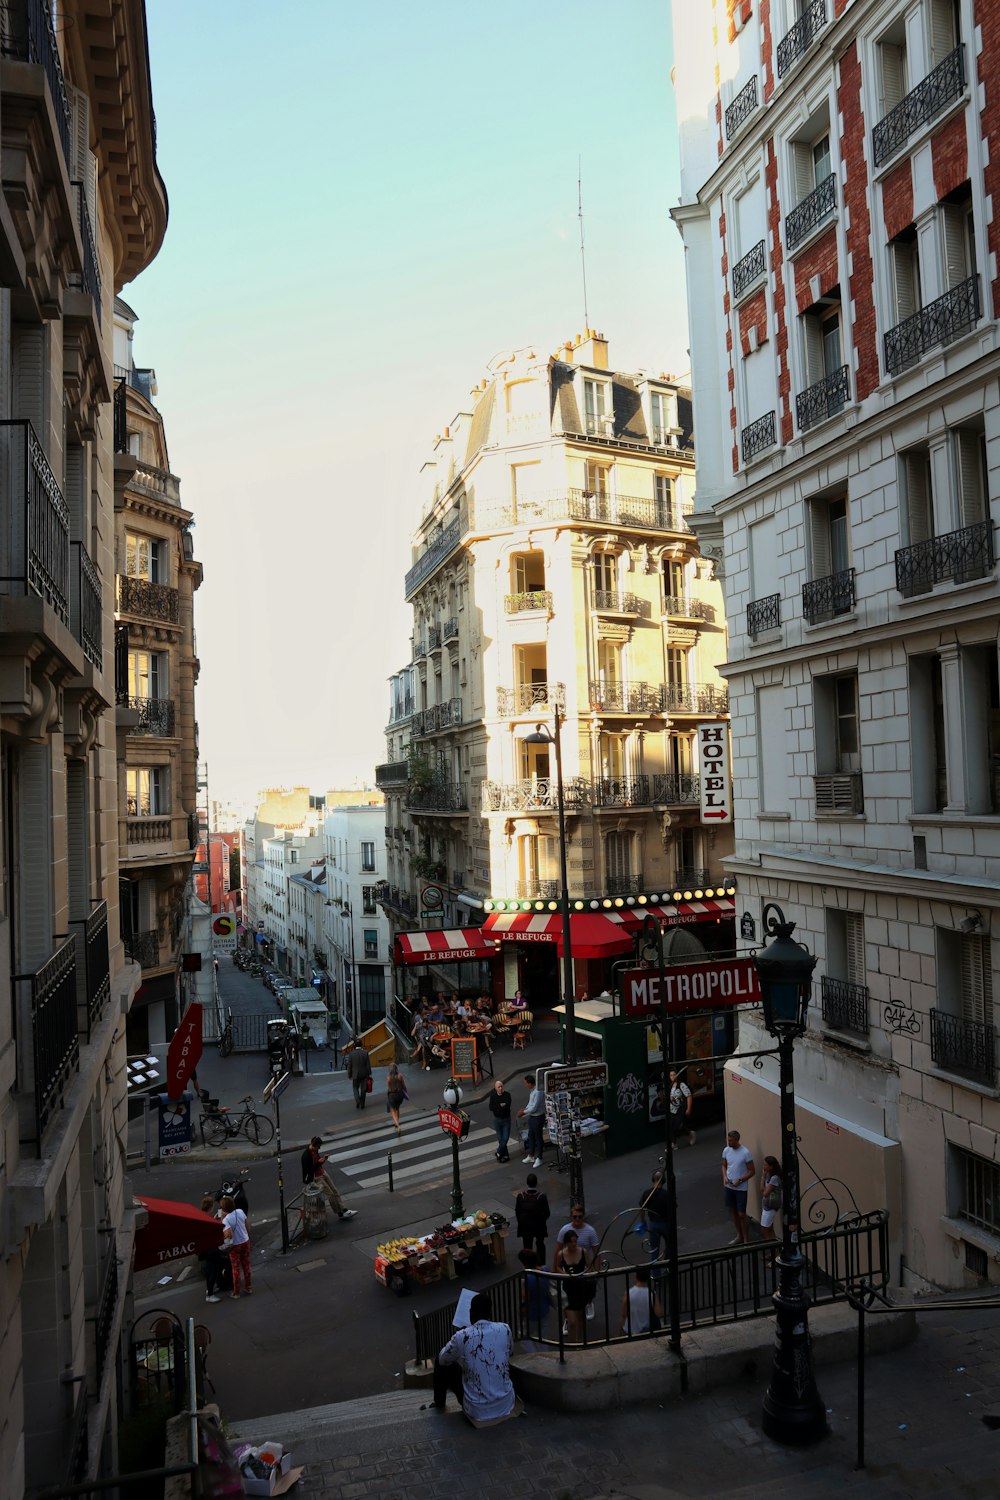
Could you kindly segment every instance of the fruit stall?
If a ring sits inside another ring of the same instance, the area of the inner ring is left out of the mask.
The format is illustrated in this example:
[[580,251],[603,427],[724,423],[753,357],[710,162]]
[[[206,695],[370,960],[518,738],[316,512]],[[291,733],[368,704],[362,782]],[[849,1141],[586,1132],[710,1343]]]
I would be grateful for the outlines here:
[[379,1282],[400,1296],[407,1295],[414,1285],[421,1286],[443,1279],[455,1279],[468,1270],[506,1263],[505,1240],[509,1221],[501,1214],[478,1211],[452,1223],[446,1223],[423,1235],[399,1237],[377,1245],[373,1272]]

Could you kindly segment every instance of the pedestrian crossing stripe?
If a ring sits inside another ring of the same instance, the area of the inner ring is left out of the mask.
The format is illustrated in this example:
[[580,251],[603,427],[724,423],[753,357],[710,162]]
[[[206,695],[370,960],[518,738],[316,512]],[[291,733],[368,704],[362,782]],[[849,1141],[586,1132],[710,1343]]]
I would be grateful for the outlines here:
[[[386,1186],[389,1181],[387,1155],[392,1152],[394,1182],[409,1180],[438,1171],[451,1170],[451,1141],[433,1115],[425,1124],[408,1126],[401,1138],[378,1127],[333,1137],[323,1141],[322,1150],[330,1155],[331,1165],[364,1188]],[[471,1136],[460,1148],[460,1160],[463,1165],[484,1162],[496,1156],[496,1138],[491,1130],[488,1136],[483,1132],[478,1142]]]

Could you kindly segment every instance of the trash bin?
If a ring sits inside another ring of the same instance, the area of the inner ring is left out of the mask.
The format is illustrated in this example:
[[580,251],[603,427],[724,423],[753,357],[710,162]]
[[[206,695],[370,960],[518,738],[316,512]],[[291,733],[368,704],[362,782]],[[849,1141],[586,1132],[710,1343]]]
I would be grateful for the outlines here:
[[321,1186],[309,1183],[304,1189],[303,1216],[303,1231],[306,1238],[317,1240],[327,1238],[329,1225],[326,1202]]

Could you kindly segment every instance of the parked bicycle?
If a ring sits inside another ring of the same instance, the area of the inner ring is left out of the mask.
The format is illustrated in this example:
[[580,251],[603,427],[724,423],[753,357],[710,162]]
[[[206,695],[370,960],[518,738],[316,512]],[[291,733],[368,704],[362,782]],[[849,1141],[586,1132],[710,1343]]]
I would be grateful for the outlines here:
[[243,1108],[240,1114],[232,1113],[224,1105],[204,1112],[201,1119],[202,1132],[206,1143],[211,1146],[219,1146],[243,1133],[252,1144],[263,1145],[269,1143],[274,1134],[274,1123],[265,1115],[257,1114],[253,1108],[255,1102],[251,1096],[245,1096],[241,1101]]
[[228,1009],[226,1021],[220,1032],[218,1040],[218,1048],[221,1057],[226,1058],[232,1053],[234,1044],[232,1011]]

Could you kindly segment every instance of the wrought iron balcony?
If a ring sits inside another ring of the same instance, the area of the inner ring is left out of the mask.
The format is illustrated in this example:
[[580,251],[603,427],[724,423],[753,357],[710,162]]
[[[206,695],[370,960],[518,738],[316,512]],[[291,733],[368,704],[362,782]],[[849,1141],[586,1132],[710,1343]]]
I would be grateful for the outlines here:
[[428,625],[427,636],[427,648],[428,652],[438,649],[442,643],[442,633],[441,626],[437,624]]
[[78,222],[80,231],[83,251],[83,270],[80,280],[80,289],[91,297],[99,325],[101,321],[102,311],[102,289],[95,237],[89,211],[84,184],[75,180],[72,185],[77,199]]
[[652,800],[654,804],[681,805],[701,803],[701,779],[699,775],[687,773],[656,773],[652,778]]
[[869,1034],[869,992],[868,987],[824,976],[821,982],[822,994],[822,1011],[824,1022],[833,1029],[845,1031],[861,1036]]
[[665,616],[698,620],[708,623],[715,623],[716,611],[714,607],[700,600],[690,599],[675,595],[664,595],[662,611]]
[[628,684],[591,681],[589,685],[590,706],[592,710],[606,713],[635,714],[646,714],[660,712],[660,686],[644,682]]
[[727,688],[705,683],[666,683],[661,688],[661,711],[674,714],[713,715],[729,713],[729,693]]
[[419,711],[414,715],[411,727],[411,737],[419,738],[446,728],[459,726],[463,723],[462,704],[461,698],[455,698]]
[[874,126],[872,138],[874,164],[877,168],[890,159],[915,131],[941,113],[964,92],[965,84],[964,45],[960,44],[885,116]]
[[741,436],[742,462],[748,464],[761,453],[776,445],[776,413],[772,410],[742,429]]
[[516,883],[515,893],[518,898],[524,900],[549,900],[558,899],[560,892],[559,880],[540,879],[524,880],[518,879]]
[[824,179],[798,204],[786,215],[785,226],[786,245],[789,253],[803,242],[814,230],[833,216],[836,209],[836,176],[832,173]]
[[408,601],[421,584],[426,581],[458,546],[461,537],[462,525],[461,518],[457,517],[446,525],[438,527],[428,538],[425,551],[415,564],[406,572],[404,584],[404,594]]
[[101,579],[83,544],[78,542],[72,544],[77,555],[76,566],[71,576],[72,595],[71,608],[74,636],[80,643],[88,660],[100,671],[103,663],[102,635],[103,631],[103,604]]
[[117,1256],[114,1243],[106,1257],[105,1264],[101,1277],[101,1287],[94,1320],[95,1356],[98,1382],[102,1376],[112,1349],[111,1341],[118,1299],[119,1280]]
[[774,594],[751,602],[747,605],[747,633],[755,641],[759,635],[781,628],[781,594]]
[[88,918],[70,923],[79,930],[78,941],[82,952],[77,956],[82,958],[79,968],[84,980],[83,1002],[84,1026],[88,1039],[92,1027],[99,1022],[110,993],[110,982],[107,902],[100,902]]
[[407,783],[409,776],[409,763],[406,759],[377,765],[375,771],[376,786],[380,788],[386,786],[403,786]]
[[594,806],[613,807],[646,806],[650,804],[650,785],[648,776],[643,774],[632,777],[608,777],[595,780],[593,791]]
[[413,659],[417,660],[427,655],[427,642],[425,637],[413,637],[412,650]]
[[675,873],[673,889],[684,892],[702,889],[711,884],[709,868],[701,867],[681,867]]
[[443,627],[443,640],[446,642],[458,638],[459,630],[457,617],[452,617],[445,621]]
[[119,574],[116,579],[118,608],[121,612],[147,619],[175,625],[179,622],[179,597],[177,589],[163,584],[155,583],[140,577]]
[[805,431],[839,413],[847,403],[850,397],[849,366],[844,366],[810,386],[796,396],[797,419],[800,430]]
[[116,381],[113,399],[113,426],[114,454],[124,454],[128,452],[127,407],[127,379],[123,377]]
[[826,0],[810,0],[798,19],[779,42],[777,48],[777,70],[779,79],[804,55],[827,22]]
[[848,613],[854,609],[856,601],[855,568],[849,568],[823,578],[812,580],[804,584],[802,590],[803,615],[811,625],[838,615]]
[[49,0],[27,0],[20,6],[4,5],[2,21],[2,55],[41,66],[48,83],[61,145],[68,172],[71,167],[70,135],[71,131],[69,103],[52,18]]
[[815,810],[817,814],[843,816],[860,815],[864,809],[862,772],[845,773],[820,774],[814,775],[815,799]]
[[554,606],[554,597],[552,591],[542,590],[534,590],[524,592],[505,595],[505,613],[510,614],[546,610],[551,612]]
[[651,618],[651,608],[649,601],[643,600],[633,593],[614,590],[596,589],[593,596],[593,607],[595,611],[636,615],[640,618]]
[[927,592],[936,585],[945,582],[964,583],[985,577],[994,566],[995,556],[992,521],[983,521],[972,526],[899,549],[895,553],[896,588],[905,598]]
[[884,336],[885,365],[889,374],[895,375],[912,366],[929,350],[939,345],[945,345],[975,327],[980,317],[979,278],[974,275],[961,282],[890,330]]
[[543,682],[541,683],[522,683],[513,688],[498,687],[497,692],[498,715],[508,717],[529,713],[537,709],[545,709],[551,707],[565,708],[565,684]]
[[609,895],[619,895],[640,894],[644,889],[644,882],[642,874],[605,874],[604,887]]
[[732,271],[733,297],[739,300],[766,272],[766,252],[765,241],[762,239],[735,264]]
[[731,141],[759,104],[758,81],[755,74],[734,98],[725,111],[725,123],[727,140]]
[[995,1030],[992,1022],[969,1020],[933,1007],[930,1012],[932,1061],[940,1068],[991,1087],[996,1085],[996,1055]]
[[[508,783],[483,781],[482,791],[484,812],[505,812],[558,811],[558,784],[555,778],[531,777]],[[575,810],[585,805],[588,798],[588,784],[581,778],[564,779],[564,806],[566,810]]]
[[44,963],[34,973],[15,976],[30,985],[30,1004],[36,1138],[40,1155],[43,1134],[56,1112],[62,1108],[72,1075],[79,1070],[80,1049],[77,1004],[77,957],[75,940],[70,938]]
[[158,967],[160,962],[159,931],[151,930],[122,936],[122,941],[127,958],[144,969]]
[[23,420],[0,420],[0,458],[6,478],[4,514],[7,536],[2,550],[5,562],[3,591],[10,593],[14,584],[46,601],[68,627],[70,622],[69,609],[70,577],[69,511],[31,422]]
[[120,702],[138,715],[138,722],[128,730],[129,735],[146,736],[164,736],[169,737],[175,735],[175,707],[173,699],[157,698],[138,695],[126,695]]
[[468,805],[464,787],[460,783],[444,782],[435,782],[427,786],[411,786],[407,792],[406,805],[411,812],[447,812],[466,811]]

